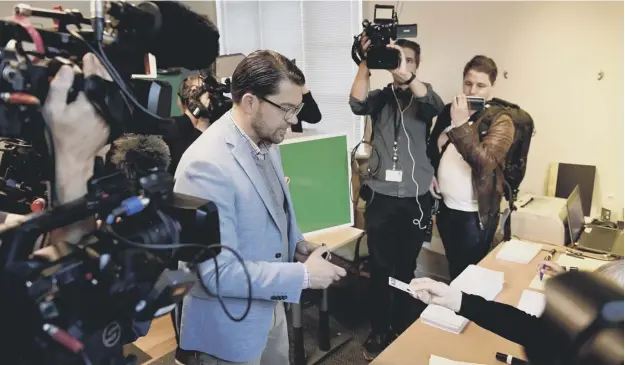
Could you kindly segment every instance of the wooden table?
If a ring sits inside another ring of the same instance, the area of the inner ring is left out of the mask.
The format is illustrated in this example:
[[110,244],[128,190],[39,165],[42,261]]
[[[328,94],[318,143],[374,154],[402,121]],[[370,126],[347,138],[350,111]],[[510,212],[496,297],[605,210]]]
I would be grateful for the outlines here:
[[[481,328],[470,321],[462,333],[458,335],[433,327],[418,320],[409,328],[370,364],[373,365],[428,365],[430,354],[453,360],[488,365],[502,365],[495,358],[496,352],[506,353],[522,359],[527,359],[522,347]],[[500,245],[480,262],[479,266],[498,271],[504,272],[504,288],[495,300],[501,302],[516,306],[524,289],[529,289],[530,284],[537,272],[537,264],[547,255],[547,251],[541,251],[532,262],[526,265],[496,259],[497,252],[504,245]],[[557,247],[548,245],[543,245],[550,250]],[[556,248],[560,253],[563,248]]]
[[[337,335],[332,337],[330,326],[330,320],[328,310],[328,289],[322,290],[322,299],[319,308],[319,324],[318,347],[314,353],[306,356],[304,346],[301,305],[299,303],[292,305],[293,330],[294,334],[294,361],[295,365],[310,365],[318,363],[335,350],[351,340],[351,336],[347,335],[347,331],[339,331]],[[360,229],[352,227],[339,227],[339,228],[303,235],[307,241],[318,244],[325,244],[330,252],[354,241],[361,239],[364,235],[364,231]]]

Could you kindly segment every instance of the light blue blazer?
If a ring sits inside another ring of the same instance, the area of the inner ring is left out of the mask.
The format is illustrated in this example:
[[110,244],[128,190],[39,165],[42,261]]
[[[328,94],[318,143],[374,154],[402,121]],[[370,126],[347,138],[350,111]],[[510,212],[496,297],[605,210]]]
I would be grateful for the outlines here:
[[[199,137],[184,154],[177,168],[174,191],[211,200],[217,205],[220,223],[221,244],[229,246],[241,255],[250,274],[253,298],[249,314],[242,322],[235,322],[228,318],[215,296],[209,296],[197,283],[183,301],[180,345],[183,349],[200,351],[231,362],[245,362],[261,357],[271,328],[274,309],[279,302],[299,303],[304,281],[305,271],[303,264],[293,262],[296,243],[303,239],[295,219],[295,214],[282,168],[278,146],[273,146],[267,155],[277,172],[288,203],[289,217],[288,247],[288,262],[284,262],[282,235],[277,222],[277,215],[268,189],[260,173],[246,139],[242,136],[227,113]],[[219,290],[228,311],[235,317],[240,317],[246,308],[248,291],[246,276],[241,265],[231,253],[223,249],[218,256],[219,276]],[[203,280],[212,293],[216,293],[215,272],[213,259],[203,262],[200,266]]]

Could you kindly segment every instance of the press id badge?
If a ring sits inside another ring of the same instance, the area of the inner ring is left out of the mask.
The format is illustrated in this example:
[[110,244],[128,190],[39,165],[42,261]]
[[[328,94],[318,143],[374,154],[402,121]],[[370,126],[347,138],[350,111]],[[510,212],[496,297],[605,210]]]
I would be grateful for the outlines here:
[[400,170],[386,170],[385,180],[387,181],[396,182],[401,182],[402,180],[402,171]]

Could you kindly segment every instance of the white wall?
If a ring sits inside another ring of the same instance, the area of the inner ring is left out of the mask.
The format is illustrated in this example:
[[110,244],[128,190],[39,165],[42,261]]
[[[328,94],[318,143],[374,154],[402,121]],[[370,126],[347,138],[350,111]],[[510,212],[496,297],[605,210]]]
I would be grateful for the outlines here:
[[[423,80],[431,83],[447,104],[454,94],[460,92],[463,66],[474,55],[483,54],[493,58],[500,71],[496,88],[496,95],[519,104],[532,115],[536,123],[537,133],[532,142],[527,174],[520,190],[537,194],[544,194],[549,162],[560,162],[595,165],[598,172],[593,206],[604,206],[613,210],[613,217],[622,219],[623,197],[623,124],[624,120],[623,109],[623,2],[442,2],[414,2],[404,1],[399,18],[400,23],[418,23],[418,41],[422,49],[422,61],[418,76]],[[387,71],[378,71],[373,74],[372,87],[380,87],[391,81]],[[367,1],[364,6],[364,17],[372,20],[374,4],[383,2]],[[597,81],[597,75],[602,70],[605,75],[602,81]],[[503,78],[503,71],[508,71],[508,79]]]

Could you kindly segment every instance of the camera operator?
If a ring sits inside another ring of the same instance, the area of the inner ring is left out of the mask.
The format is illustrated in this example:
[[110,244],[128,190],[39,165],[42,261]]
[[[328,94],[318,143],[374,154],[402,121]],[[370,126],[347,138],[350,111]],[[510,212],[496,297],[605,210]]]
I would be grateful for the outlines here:
[[[365,213],[368,244],[372,265],[372,310],[370,314],[371,332],[365,343],[364,357],[371,360],[412,323],[413,319],[408,313],[413,299],[402,293],[397,295],[390,291],[387,281],[389,276],[408,282],[414,277],[416,261],[424,239],[424,231],[430,219],[432,201],[428,190],[433,180],[434,171],[426,154],[426,145],[433,117],[439,114],[444,105],[430,84],[424,83],[417,79],[416,74],[420,62],[421,50],[417,43],[402,38],[388,46],[398,50],[401,58],[399,68],[391,71],[394,82],[383,89],[369,92],[369,70],[365,61],[361,62],[351,90],[349,104],[354,114],[371,116],[373,131],[372,146],[380,160],[369,162],[373,166],[378,163],[378,173],[365,181],[361,194],[368,203]],[[361,41],[362,49],[366,51],[371,44],[364,32]]]
[[[283,302],[298,303],[303,289],[324,289],[345,275],[345,270],[328,262],[323,256],[327,250],[304,240],[296,222],[294,209],[281,165],[281,157],[277,145],[283,141],[288,128],[295,123],[302,106],[302,81],[293,62],[275,51],[256,51],[247,56],[236,68],[232,77],[232,93],[233,107],[196,140],[183,155],[176,173],[175,192],[212,200],[218,208],[222,243],[238,251],[243,258],[251,279],[246,285],[244,268],[239,265],[231,253],[222,251],[214,261],[209,259],[200,265],[203,286],[195,286],[183,301],[180,348],[193,351],[189,364],[220,364],[233,362],[246,364],[289,365],[287,326]],[[228,311],[240,315],[250,302],[249,316],[235,321],[231,315],[221,310],[220,301],[212,293],[217,293],[217,284],[223,299],[223,304]],[[294,256],[301,262],[293,263]],[[248,284],[252,289],[249,299]]]
[[501,168],[513,141],[515,129],[512,119],[507,113],[500,113],[492,122],[485,135],[478,135],[478,125],[483,119],[485,113],[470,109],[466,96],[482,97],[487,101],[493,97],[493,88],[497,75],[497,66],[493,60],[484,56],[475,56],[466,65],[463,72],[463,93],[454,97],[450,107],[446,107],[439,117],[431,135],[428,152],[437,171],[437,180],[431,192],[437,198],[442,200],[436,222],[445,250],[449,266],[451,280],[455,279],[469,264],[476,264],[486,256],[490,249],[499,220],[500,205],[504,187],[504,176]]
[[[428,278],[413,279],[410,285],[416,298],[427,304],[435,304],[447,308],[472,321],[481,327],[520,345],[528,349],[532,349],[539,358],[548,359],[559,355],[567,350],[566,344],[567,340],[541,317],[530,315],[515,307],[494,301],[489,301],[479,296],[464,293],[445,284]],[[623,287],[624,272],[623,259],[602,265],[593,273],[604,278],[617,285],[622,291]],[[571,300],[563,296],[560,300]],[[539,266],[542,268],[544,262]]]
[[208,118],[200,117],[195,117],[189,108],[191,102],[198,103],[205,108],[209,107],[210,101],[208,91],[200,95],[195,95],[203,83],[202,77],[198,75],[186,77],[180,85],[178,93],[178,106],[183,112],[181,115],[173,118],[176,125],[177,134],[173,135],[165,136],[165,142],[169,145],[171,153],[171,162],[168,171],[173,175],[184,152],[210,125]]

